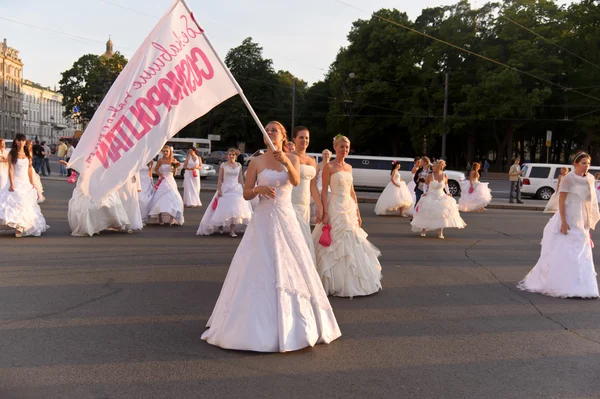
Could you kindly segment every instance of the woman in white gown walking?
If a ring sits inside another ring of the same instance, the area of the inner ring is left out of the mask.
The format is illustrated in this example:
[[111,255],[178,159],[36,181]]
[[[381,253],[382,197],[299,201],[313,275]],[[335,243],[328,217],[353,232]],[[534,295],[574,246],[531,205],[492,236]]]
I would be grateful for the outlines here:
[[582,298],[598,298],[599,294],[593,258],[590,234],[590,229],[594,229],[600,217],[593,175],[588,173],[591,160],[588,154],[580,151],[574,158],[574,170],[566,175],[561,181],[559,199],[559,209],[545,226],[541,246],[541,254],[535,266],[517,286],[521,290],[538,293],[549,296],[565,298],[575,297]]
[[0,192],[0,229],[15,229],[15,237],[34,236],[39,236],[47,230],[46,221],[37,202],[37,193],[34,185],[31,155],[26,149],[26,137],[22,134],[17,134],[8,157],[9,175],[9,183]]
[[481,166],[478,162],[474,162],[471,168],[471,171],[469,175],[469,180],[465,181],[461,184],[461,195],[458,202],[460,211],[463,212],[484,211],[486,206],[491,202],[492,198],[491,191],[488,186],[488,183],[482,183],[479,181],[480,175],[479,171]]
[[467,225],[460,216],[457,202],[452,197],[448,188],[448,177],[443,172],[446,164],[444,160],[439,160],[433,163],[433,173],[429,174],[425,180],[424,185],[426,190],[415,208],[415,213],[411,225],[413,231],[420,232],[422,237],[426,237],[426,231],[435,230],[439,230],[438,238],[444,239],[443,228],[463,228]]
[[307,155],[306,151],[310,141],[310,134],[307,128],[303,126],[299,126],[294,129],[292,136],[295,144],[296,150],[294,154],[298,157],[300,168],[299,172],[300,176],[300,183],[292,188],[292,205],[295,211],[306,242],[313,258],[316,264],[315,249],[310,226],[310,209],[311,199],[313,200],[317,209],[317,219],[319,222],[323,212],[319,191],[316,182],[316,163],[315,159]]
[[[366,232],[361,228],[362,222],[353,185],[352,167],[344,162],[349,152],[350,142],[346,136],[338,135],[334,140],[334,149],[337,157],[323,168],[323,180],[322,201],[324,205],[323,221],[316,226],[313,232],[313,239],[315,243],[317,262],[317,269],[326,292],[331,295],[343,297],[349,297],[371,295],[382,289],[381,282],[381,266],[378,260],[380,252],[375,246],[368,241]],[[326,247],[318,243],[325,225],[330,225],[331,245]],[[332,195],[327,192],[330,186]]]
[[405,211],[412,207],[413,203],[412,197],[406,184],[402,179],[399,172],[401,166],[400,162],[394,161],[392,164],[391,177],[389,182],[379,197],[375,207],[375,211],[376,215],[383,216],[396,211],[399,211],[401,216],[406,216]]
[[[78,179],[68,206],[68,220],[73,236],[92,236],[106,230],[118,231],[131,233],[129,218],[120,198],[118,190],[113,192],[100,202],[92,201],[90,197],[86,195],[81,187],[82,183],[81,179]],[[58,162],[66,167],[69,164],[63,159]]]
[[9,184],[8,170],[9,168],[8,160],[8,156],[9,152],[6,147],[6,143],[4,139],[0,139],[0,191]]
[[202,206],[200,198],[200,177],[199,172],[202,167],[202,161],[196,152],[196,149],[192,147],[188,151],[183,167],[185,171],[184,176],[184,206],[189,207],[198,207]]
[[163,157],[159,159],[155,167],[155,172],[160,176],[155,186],[155,192],[149,206],[148,217],[148,224],[157,224],[162,225],[166,224],[173,225],[182,225],[184,221],[183,211],[184,205],[175,180],[173,174],[173,168],[172,164],[174,160],[172,149],[170,146],[164,146],[162,150]]
[[266,130],[277,151],[269,149],[265,154],[250,163],[243,195],[248,201],[259,194],[260,202],[233,258],[220,294],[202,339],[222,348],[263,352],[283,352],[297,350],[320,343],[329,343],[341,335],[334,313],[324,291],[296,219],[296,215],[291,203],[291,188],[299,183],[299,163],[297,158],[293,161],[281,152],[286,135],[285,130],[279,122],[271,122],[266,126]]
[[138,172],[130,178],[119,188],[118,193],[129,220],[129,230],[142,230],[144,225],[143,222],[139,199],[139,194],[142,190],[140,179],[140,174]]
[[[242,165],[236,162],[237,154],[237,150],[230,148],[227,153],[228,161],[221,164],[220,166],[218,182],[218,189],[206,210],[204,214],[198,229],[197,235],[210,235],[217,231],[222,232],[228,227],[229,233],[232,237],[237,237],[236,230],[240,230],[250,222],[252,215],[252,208],[250,202],[245,200],[243,194],[243,184]],[[216,203],[216,209],[213,209],[214,200]]]
[[406,185],[409,191],[413,202],[412,206],[407,210],[405,211],[405,215],[411,217],[414,215],[414,211],[416,204],[416,194],[415,192],[416,184],[414,180],[414,177],[421,165],[421,158],[417,156],[414,160],[413,166],[411,170],[411,181]]

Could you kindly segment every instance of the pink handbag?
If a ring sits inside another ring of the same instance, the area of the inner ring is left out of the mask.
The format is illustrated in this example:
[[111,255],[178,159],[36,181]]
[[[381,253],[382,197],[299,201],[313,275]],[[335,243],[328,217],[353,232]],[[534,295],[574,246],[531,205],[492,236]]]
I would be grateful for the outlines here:
[[77,178],[77,173],[73,171],[69,177],[67,181],[70,182],[68,183],[76,184]]
[[474,190],[473,187],[470,187],[468,191],[469,194],[472,194]]
[[194,178],[198,177],[198,175],[197,170],[193,170],[192,174]]
[[213,202],[212,205],[212,209],[215,210],[216,210],[216,209],[218,205],[218,197],[215,197]]
[[319,239],[319,244],[320,244],[325,247],[329,247],[331,244],[331,237],[330,233],[331,229],[331,225],[327,224],[325,225],[324,225],[322,229],[322,233]]
[[163,180],[163,178],[159,178],[155,186],[154,187],[155,190],[159,190],[158,189]]

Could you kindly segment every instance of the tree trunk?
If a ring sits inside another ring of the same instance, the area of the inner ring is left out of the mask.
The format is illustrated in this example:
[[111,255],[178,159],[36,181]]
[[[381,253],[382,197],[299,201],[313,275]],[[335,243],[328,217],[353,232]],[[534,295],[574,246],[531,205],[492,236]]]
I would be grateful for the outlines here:
[[586,137],[583,142],[582,146],[582,150],[588,152],[590,151],[590,146],[592,143],[594,136],[594,132],[593,128],[589,128],[587,131],[587,133]]
[[524,162],[525,160],[525,139],[524,134],[523,134],[520,140],[520,157]]
[[472,164],[474,159],[475,143],[475,138],[474,131],[472,130],[468,133],[467,152],[467,163]]
[[[507,163],[512,164],[512,161],[514,157],[513,146],[513,136],[514,132],[513,127],[513,123],[509,121],[507,126],[506,133],[506,145]],[[505,172],[504,163],[503,166],[502,171]]]
[[538,145],[538,138],[539,137],[535,136],[531,139],[530,146],[530,161],[532,162],[536,162],[537,157]]

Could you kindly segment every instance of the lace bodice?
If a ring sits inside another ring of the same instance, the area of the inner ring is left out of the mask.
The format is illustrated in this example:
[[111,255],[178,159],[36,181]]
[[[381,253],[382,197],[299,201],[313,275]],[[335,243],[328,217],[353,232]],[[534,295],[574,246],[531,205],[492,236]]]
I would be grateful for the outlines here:
[[351,189],[353,185],[353,179],[352,172],[346,171],[340,171],[330,176],[330,184],[332,196],[350,196]]
[[261,207],[266,203],[283,206],[287,205],[291,205],[291,198],[292,186],[289,180],[287,171],[278,171],[270,169],[264,169],[258,174],[257,185],[267,185],[276,189],[276,195],[274,199],[268,199],[261,196],[260,201]]
[[400,184],[401,180],[401,177],[399,172],[396,172],[393,179],[396,184]]
[[598,204],[594,181],[593,177],[589,173],[585,176],[577,176],[574,172],[570,172],[561,179],[560,192],[564,192],[568,193],[565,203],[567,221],[570,225],[573,224],[579,227],[583,226],[594,229],[600,217],[600,213],[598,209]]
[[315,177],[316,173],[315,167],[308,165],[300,164],[300,182],[297,186],[292,188],[292,198],[291,196],[292,203],[304,206],[310,206],[310,188],[311,180]]
[[170,164],[164,164],[160,166],[159,165],[158,171],[161,177],[173,176],[172,175],[172,168]]
[[233,167],[228,163],[224,163],[219,166],[223,169],[222,191],[227,187],[231,187],[239,185],[239,176],[241,168],[241,164],[235,163]]
[[440,182],[434,179],[429,183],[427,191],[427,195],[438,197],[443,196],[447,195],[445,194],[444,189],[446,184],[445,182],[445,178]]

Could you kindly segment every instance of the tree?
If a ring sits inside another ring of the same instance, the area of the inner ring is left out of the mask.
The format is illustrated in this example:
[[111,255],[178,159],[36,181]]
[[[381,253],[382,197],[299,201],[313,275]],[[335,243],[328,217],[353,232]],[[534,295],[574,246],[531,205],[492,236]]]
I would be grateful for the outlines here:
[[63,105],[65,109],[64,117],[71,117],[74,107],[78,106],[80,110],[79,121],[85,123],[92,118],[98,107],[114,82],[127,63],[127,59],[118,52],[108,59],[100,56],[89,54],[82,56],[73,64],[72,68],[62,73],[62,78],[59,83],[60,87],[59,91],[63,94]]

